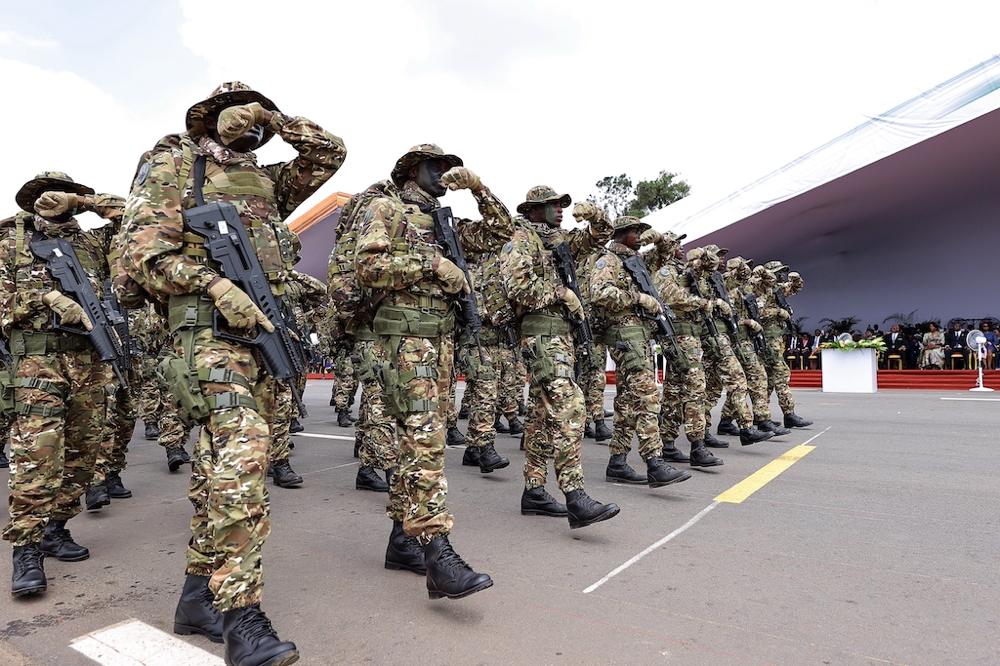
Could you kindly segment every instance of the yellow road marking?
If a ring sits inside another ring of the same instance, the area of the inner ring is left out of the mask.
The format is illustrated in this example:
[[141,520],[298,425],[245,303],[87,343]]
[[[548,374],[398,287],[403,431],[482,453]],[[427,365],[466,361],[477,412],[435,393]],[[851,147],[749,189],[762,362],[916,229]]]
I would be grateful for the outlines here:
[[717,502],[741,503],[755,492],[771,481],[797,461],[817,447],[800,445],[793,448],[736,485],[714,498]]

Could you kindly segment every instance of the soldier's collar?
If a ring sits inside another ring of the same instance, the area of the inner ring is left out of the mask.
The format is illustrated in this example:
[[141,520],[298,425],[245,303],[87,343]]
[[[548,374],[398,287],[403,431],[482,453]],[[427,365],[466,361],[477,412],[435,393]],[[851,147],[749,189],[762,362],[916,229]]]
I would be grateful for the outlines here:
[[623,244],[613,241],[610,245],[608,249],[613,253],[620,256],[627,257],[632,256],[637,254],[637,252],[628,247]]
[[226,164],[244,161],[250,162],[256,164],[256,155],[252,152],[247,152],[243,153],[235,151],[215,141],[207,136],[203,136],[198,139],[197,144],[201,151],[218,163],[222,164]]
[[71,235],[82,231],[75,216],[64,222],[56,222],[35,214],[32,218],[32,224],[36,230],[50,237],[61,237]]
[[400,196],[404,202],[417,205],[424,214],[440,207],[439,200],[425,191],[414,180],[408,180],[401,189]]

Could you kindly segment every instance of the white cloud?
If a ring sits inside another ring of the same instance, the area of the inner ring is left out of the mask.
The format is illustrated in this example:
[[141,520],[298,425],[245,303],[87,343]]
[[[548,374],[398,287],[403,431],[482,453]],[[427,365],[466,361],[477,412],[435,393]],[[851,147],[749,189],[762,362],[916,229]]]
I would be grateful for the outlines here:
[[56,41],[48,39],[39,39],[25,36],[15,32],[7,30],[0,30],[0,45],[22,46],[31,48],[50,49],[57,49],[60,45]]

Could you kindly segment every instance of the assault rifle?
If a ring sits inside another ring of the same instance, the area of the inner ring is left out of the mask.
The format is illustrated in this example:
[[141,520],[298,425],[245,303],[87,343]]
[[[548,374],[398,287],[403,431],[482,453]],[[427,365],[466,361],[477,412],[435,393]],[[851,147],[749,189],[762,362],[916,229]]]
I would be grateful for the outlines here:
[[104,297],[102,301],[108,312],[115,312],[119,314],[121,318],[121,322],[114,325],[119,338],[122,343],[123,350],[127,358],[131,359],[140,355],[130,332],[127,312],[121,305],[114,293],[111,278],[105,280],[103,285]]
[[636,307],[639,317],[654,321],[656,325],[654,336],[664,350],[665,355],[668,345],[672,350],[675,358],[681,353],[676,343],[673,321],[676,320],[676,316],[667,304],[662,302],[649,274],[647,267],[641,256],[633,255],[624,260],[624,266],[631,275],[634,282],[641,292],[655,298],[663,310],[653,316],[640,307]]
[[[701,299],[705,299],[692,269],[687,269],[686,274],[689,279],[691,289],[694,295]],[[713,338],[718,338],[718,331],[713,318],[710,314],[703,311],[702,316],[704,322]]]
[[213,331],[216,337],[233,341],[257,349],[267,373],[277,380],[285,380],[302,417],[309,416],[293,380],[305,367],[300,348],[292,336],[292,329],[271,288],[237,210],[230,202],[221,201],[185,210],[184,214],[187,230],[204,238],[204,248],[210,260],[220,265],[222,275],[244,290],[275,328],[270,334],[258,324],[255,337],[245,337],[222,332],[219,327],[221,313],[216,309],[213,318]]
[[[753,293],[746,294],[739,290],[747,306],[750,317],[763,327],[756,298]],[[762,332],[757,332],[752,339],[755,351],[759,356],[765,349],[765,340]]]
[[[552,255],[564,287],[574,292],[582,305],[584,301],[581,294],[571,249],[568,243],[564,241],[555,245],[552,249]],[[589,323],[585,315],[578,321],[567,310],[567,316],[574,325],[577,342],[581,345],[581,356],[589,357],[594,339]]]
[[0,338],[0,361],[10,369],[13,369],[14,362],[13,357],[6,344],[3,338]]
[[456,297],[458,306],[456,317],[459,325],[465,328],[475,339],[481,362],[485,363],[479,335],[482,329],[482,324],[472,280],[462,246],[458,236],[456,224],[450,207],[443,207],[430,212],[434,222],[435,235],[443,251],[444,256],[454,263],[464,274],[470,289],[469,293],[459,292]]
[[709,279],[718,298],[722,299],[730,309],[730,315],[724,318],[731,335],[734,343],[738,342],[739,336],[739,326],[735,316],[735,311],[729,298],[728,292],[725,286],[724,277],[718,270],[711,274]]
[[788,302],[782,284],[777,284],[774,289],[775,298],[778,306],[788,312],[789,318],[785,324],[785,333],[792,333],[791,324],[791,320],[794,312]]
[[94,329],[89,330],[61,325],[53,314],[53,329],[87,337],[97,353],[99,360],[110,363],[122,386],[126,386],[125,375],[131,364],[131,359],[125,352],[124,343],[119,335],[123,317],[116,311],[107,309],[96,293],[71,244],[62,238],[32,240],[29,247],[37,257],[46,261],[49,272],[59,283],[63,293],[77,302],[83,309]]

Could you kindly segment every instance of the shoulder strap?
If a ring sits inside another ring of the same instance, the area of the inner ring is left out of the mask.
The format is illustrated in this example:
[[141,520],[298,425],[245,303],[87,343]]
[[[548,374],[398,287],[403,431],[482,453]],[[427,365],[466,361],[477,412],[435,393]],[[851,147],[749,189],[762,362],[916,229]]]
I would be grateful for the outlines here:
[[203,188],[204,184],[207,159],[205,155],[198,155],[193,164],[194,190],[195,199],[197,206],[203,206],[205,203],[203,195]]

